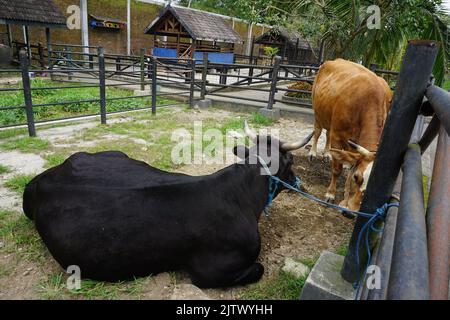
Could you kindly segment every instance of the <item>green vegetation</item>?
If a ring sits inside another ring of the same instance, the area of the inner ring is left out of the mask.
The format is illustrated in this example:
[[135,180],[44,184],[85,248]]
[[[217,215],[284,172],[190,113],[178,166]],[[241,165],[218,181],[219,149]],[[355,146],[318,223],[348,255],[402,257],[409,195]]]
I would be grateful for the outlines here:
[[[288,89],[295,90],[299,90],[312,91],[312,86],[310,83],[303,81],[298,81],[292,85],[288,86]],[[299,92],[286,92],[285,94],[286,96],[301,99],[311,99],[311,94]]]
[[34,175],[15,175],[4,183],[5,186],[11,190],[16,192],[21,195],[22,195],[24,191],[26,186],[34,177]]
[[242,293],[241,298],[245,300],[298,300],[302,289],[305,283],[306,278],[297,278],[287,273],[281,271],[276,277],[251,285]]
[[34,227],[34,223],[22,214],[8,211],[0,211],[0,237],[5,247],[1,249],[7,253],[17,253],[26,260],[32,261],[43,262],[47,252],[39,236]]
[[48,149],[50,147],[50,143],[46,140],[35,137],[25,137],[17,139],[8,141],[0,144],[0,149],[12,151],[15,150],[24,152],[29,153],[37,152]]
[[142,288],[148,278],[140,278],[133,281],[112,283],[100,282],[87,279],[81,280],[81,289],[77,290],[71,290],[67,289],[66,284],[67,274],[61,273],[51,275],[48,279],[39,283],[38,290],[42,297],[42,298],[51,300],[62,299],[76,299],[80,298],[90,300],[100,299],[105,300],[120,299],[120,295],[130,295],[135,298],[139,298],[142,291]]
[[347,241],[346,243],[341,245],[336,251],[336,254],[343,256],[346,256],[348,253],[348,245],[349,245]]
[[[343,58],[362,63],[367,66],[375,62],[385,69],[399,69],[409,39],[425,39],[436,40],[442,43],[443,47],[440,51],[435,67],[434,72],[438,84],[441,84],[450,55],[449,16],[441,7],[443,0],[396,0],[384,1],[362,0],[295,0],[291,1],[271,0],[180,0],[181,5],[190,4],[195,8],[237,17],[254,22],[260,22],[283,27],[291,31],[297,31],[316,49],[316,59],[321,46],[325,47],[325,58],[329,60],[337,58]],[[372,5],[377,5],[380,10],[379,20],[380,26],[374,25],[376,15]]]
[[64,155],[59,153],[54,153],[44,156],[44,158],[46,161],[46,168],[49,168],[57,166],[63,163],[67,158],[68,157]]
[[10,168],[6,166],[0,164],[0,174],[2,174],[9,173],[10,172]]
[[[95,87],[91,88],[86,88],[49,90],[45,89],[32,91],[33,104],[42,104],[55,103],[55,106],[34,107],[35,120],[45,120],[84,115],[99,114],[99,102],[78,102],[78,101],[99,99],[99,88]],[[131,110],[140,108],[151,105],[149,97],[107,101],[107,112],[111,112]],[[18,124],[26,122],[25,109],[0,110],[0,125],[7,125]],[[0,107],[24,106],[23,91],[16,91],[14,92],[0,92]],[[134,95],[132,91],[115,87],[107,87],[107,98],[112,98],[131,97]],[[37,78],[31,80],[31,86],[35,89],[47,87],[53,87],[62,86],[61,83]],[[175,102],[162,98],[158,98],[157,105],[163,105]],[[86,86],[87,84],[71,83],[66,87],[82,85]],[[73,102],[65,105],[57,105],[63,102]]]
[[446,90],[449,91],[450,89],[450,78],[448,75],[442,87]]

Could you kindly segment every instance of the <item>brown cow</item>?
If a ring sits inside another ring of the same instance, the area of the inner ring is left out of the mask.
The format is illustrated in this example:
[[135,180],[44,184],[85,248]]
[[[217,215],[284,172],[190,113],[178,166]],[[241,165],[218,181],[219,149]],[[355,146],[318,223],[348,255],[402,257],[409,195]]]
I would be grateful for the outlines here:
[[[332,179],[326,195],[326,200],[332,203],[335,199],[337,181],[343,170],[343,164],[351,168],[345,187],[344,201],[339,205],[354,210],[358,211],[366,188],[381,135],[390,106],[392,93],[386,81],[361,65],[341,59],[333,61],[328,61],[321,66],[313,87],[313,103],[315,114],[315,132],[312,147],[309,155],[311,159],[317,156],[317,142],[323,129],[327,130],[327,139],[325,151],[325,156],[331,158],[332,172]],[[356,144],[349,142],[353,140]]]

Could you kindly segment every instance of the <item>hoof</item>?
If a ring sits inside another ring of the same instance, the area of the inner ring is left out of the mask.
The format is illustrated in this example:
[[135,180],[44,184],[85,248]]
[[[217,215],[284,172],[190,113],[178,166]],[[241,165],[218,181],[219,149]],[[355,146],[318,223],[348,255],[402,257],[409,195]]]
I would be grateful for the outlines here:
[[334,204],[335,200],[335,197],[331,195],[327,194],[325,197],[325,200],[327,203]]
[[328,163],[331,162],[332,158],[332,155],[329,153],[324,153],[323,158],[324,162]]
[[316,158],[316,154],[312,153],[309,153],[308,158],[309,162],[311,162]]

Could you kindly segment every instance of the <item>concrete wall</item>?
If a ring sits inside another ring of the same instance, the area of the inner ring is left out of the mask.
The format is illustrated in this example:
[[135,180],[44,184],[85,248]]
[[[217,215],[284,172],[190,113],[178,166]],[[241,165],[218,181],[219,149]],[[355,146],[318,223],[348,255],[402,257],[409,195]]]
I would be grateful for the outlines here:
[[[131,49],[134,54],[138,54],[140,48],[149,48],[153,47],[153,37],[150,35],[144,35],[144,29],[149,23],[158,16],[163,7],[159,5],[132,0],[131,7]],[[106,53],[115,53],[126,54],[127,40],[127,29],[115,31],[89,28],[89,41],[91,46],[104,46]],[[88,14],[118,19],[125,21],[127,20],[127,0],[88,0]],[[57,43],[81,44],[81,30],[57,29],[52,29],[52,42]],[[42,28],[30,27],[30,37],[33,44],[40,42],[45,44],[45,30]],[[241,36],[244,41],[247,42],[249,24],[241,21],[234,21],[235,29]],[[79,5],[80,0],[53,0],[68,18],[67,9],[69,5]],[[24,42],[22,28],[18,26],[12,26],[13,40]],[[246,43],[243,45],[236,45],[236,53],[241,54],[245,54]],[[261,27],[253,26],[253,35],[258,37],[261,33]],[[231,19],[227,21],[232,26]],[[257,48],[255,48],[255,53],[257,52]]]

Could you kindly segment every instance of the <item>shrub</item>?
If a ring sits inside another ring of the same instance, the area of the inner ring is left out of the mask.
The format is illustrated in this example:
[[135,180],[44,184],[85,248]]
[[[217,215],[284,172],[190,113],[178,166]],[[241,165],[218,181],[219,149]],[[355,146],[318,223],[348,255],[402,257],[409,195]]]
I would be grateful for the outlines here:
[[[312,91],[312,85],[307,82],[301,81],[299,81],[287,87],[289,88],[287,89]],[[288,92],[284,95],[291,97],[301,99],[309,99],[311,98],[311,94],[298,92]]]

